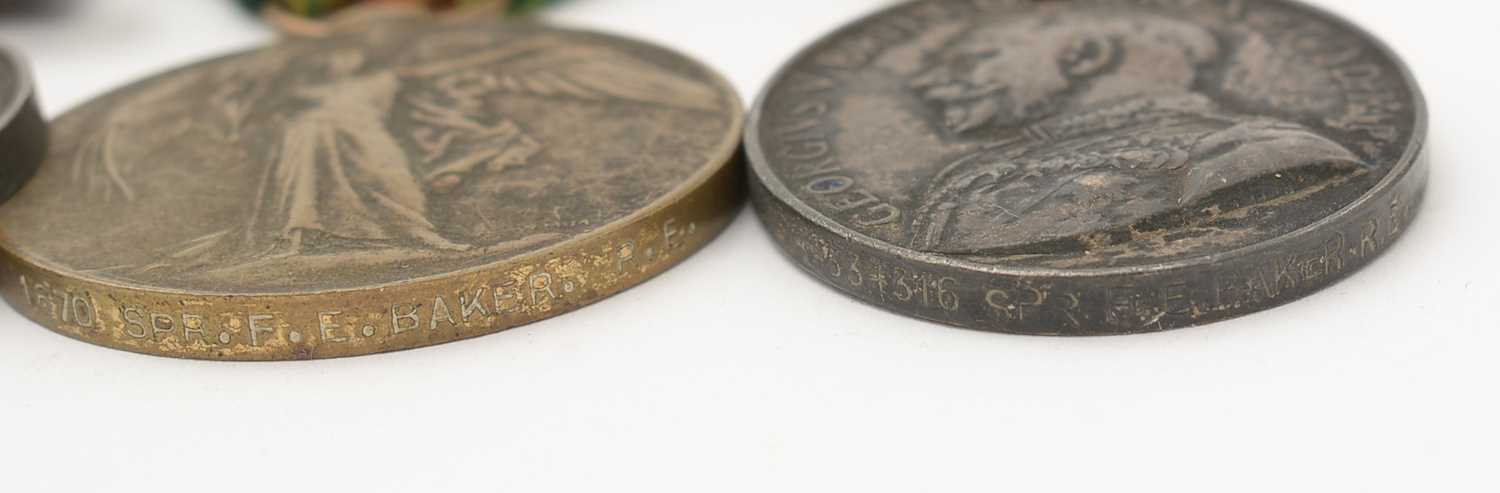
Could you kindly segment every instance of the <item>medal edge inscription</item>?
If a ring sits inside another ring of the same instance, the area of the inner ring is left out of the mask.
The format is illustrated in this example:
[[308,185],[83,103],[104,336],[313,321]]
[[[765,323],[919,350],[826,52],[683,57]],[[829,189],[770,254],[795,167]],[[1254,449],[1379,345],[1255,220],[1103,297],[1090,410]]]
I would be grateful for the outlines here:
[[368,289],[319,294],[247,295],[203,295],[109,285],[67,275],[26,260],[9,251],[0,251],[0,273],[5,279],[0,293],[19,313],[54,332],[89,343],[130,352],[178,358],[235,361],[264,361],[318,359],[364,355],[423,347],[482,336],[561,315],[619,293],[671,268],[702,248],[727,227],[743,199],[743,161],[737,152],[700,182],[684,184],[687,194],[671,196],[611,230],[462,273]]
[[803,215],[755,178],[750,197],[759,217],[782,253],[808,275],[850,296],[892,312],[969,329],[1025,335],[1056,336],[1100,336],[1140,334],[1192,327],[1244,316],[1286,304],[1318,292],[1355,273],[1390,248],[1407,230],[1423,202],[1429,167],[1425,150],[1387,186],[1367,193],[1361,206],[1330,216],[1327,221],[1268,242],[1194,263],[1181,263],[1170,268],[1132,273],[1085,269],[1062,276],[975,271],[950,262],[927,262],[854,241]]

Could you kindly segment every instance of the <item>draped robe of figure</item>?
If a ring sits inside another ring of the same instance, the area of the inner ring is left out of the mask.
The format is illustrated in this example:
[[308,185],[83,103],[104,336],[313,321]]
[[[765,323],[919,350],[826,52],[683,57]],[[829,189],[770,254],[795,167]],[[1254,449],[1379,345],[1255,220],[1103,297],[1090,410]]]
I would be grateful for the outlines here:
[[[100,270],[175,271],[182,276],[243,278],[250,273],[317,275],[318,270],[434,257],[439,252],[477,257],[521,250],[560,239],[562,232],[538,232],[519,237],[447,238],[438,232],[442,218],[432,218],[433,194],[453,194],[475,175],[494,175],[509,167],[527,164],[542,151],[542,143],[530,136],[522,122],[489,111],[465,112],[468,105],[484,110],[486,97],[511,96],[538,98],[564,106],[630,103],[684,111],[722,111],[724,97],[714,85],[665,70],[653,63],[606,47],[575,43],[556,36],[539,36],[510,43],[487,43],[462,56],[433,57],[424,64],[393,66],[369,65],[364,72],[336,77],[321,84],[286,91],[274,86],[280,76],[294,73],[279,56],[248,62],[243,71],[189,72],[119,105],[107,115],[106,130],[82,145],[75,160],[75,173],[94,197],[132,202],[141,196],[133,167],[147,164],[121,146],[131,132],[150,128],[154,139],[187,138],[186,130],[161,131],[162,127],[202,130],[232,146],[247,145],[233,162],[252,165],[254,197],[247,197],[246,211],[227,211],[237,217],[204,224],[206,230],[182,231],[185,237],[133,262],[104,267]],[[201,84],[220,88],[209,101],[182,97],[188,87]],[[390,128],[392,120],[408,123],[407,128]],[[481,83],[455,88],[454,81]]]
[[416,240],[423,247],[460,248],[437,234],[433,225],[426,217],[427,199],[420,180],[415,176],[405,150],[385,126],[402,81],[393,73],[386,71],[300,91],[299,95],[313,102],[315,106],[293,117],[284,130],[279,153],[264,189],[257,229],[276,235],[278,250],[296,253],[307,236],[314,235],[376,243],[398,243]]

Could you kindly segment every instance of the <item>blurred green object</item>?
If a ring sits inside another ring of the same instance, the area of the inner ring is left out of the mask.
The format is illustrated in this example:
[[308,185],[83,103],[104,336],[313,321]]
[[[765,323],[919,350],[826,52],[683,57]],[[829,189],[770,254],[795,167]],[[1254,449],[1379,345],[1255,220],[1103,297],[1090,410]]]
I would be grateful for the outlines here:
[[[338,10],[361,2],[361,0],[238,0],[245,8],[258,12],[264,7],[267,2],[275,2],[293,13],[303,16],[314,18],[325,16]],[[555,3],[560,0],[511,0],[507,7],[507,15],[525,15],[549,4]],[[461,7],[465,4],[478,4],[491,2],[494,0],[452,0],[446,3]]]
[[550,4],[556,3],[560,0],[514,0],[509,7],[508,15],[525,15],[535,10],[546,6]]
[[330,14],[340,8],[346,7],[356,2],[353,0],[279,0],[281,4],[291,12],[310,17],[319,17]]

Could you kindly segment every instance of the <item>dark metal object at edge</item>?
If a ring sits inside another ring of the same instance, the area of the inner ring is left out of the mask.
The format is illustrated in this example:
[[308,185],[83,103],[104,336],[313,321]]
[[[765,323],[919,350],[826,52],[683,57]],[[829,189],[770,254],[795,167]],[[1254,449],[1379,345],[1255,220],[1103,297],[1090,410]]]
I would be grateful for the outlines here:
[[0,201],[8,199],[30,179],[45,156],[48,145],[48,127],[38,108],[33,82],[29,69],[23,59],[13,51],[0,47]]

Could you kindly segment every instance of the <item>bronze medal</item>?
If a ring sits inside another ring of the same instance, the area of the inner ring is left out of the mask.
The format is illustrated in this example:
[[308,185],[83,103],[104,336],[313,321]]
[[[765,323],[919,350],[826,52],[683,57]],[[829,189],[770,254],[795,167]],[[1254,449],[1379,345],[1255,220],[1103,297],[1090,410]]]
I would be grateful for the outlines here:
[[376,22],[355,32],[289,41],[167,72],[86,103],[54,122],[56,145],[32,185],[0,209],[5,296],[21,313],[65,335],[109,347],[164,356],[225,360],[278,360],[349,356],[418,347],[482,335],[567,312],[644,281],[696,251],[727,224],[741,197],[737,154],[742,118],[741,104],[722,77],[690,59],[654,46],[615,36],[485,20]]

